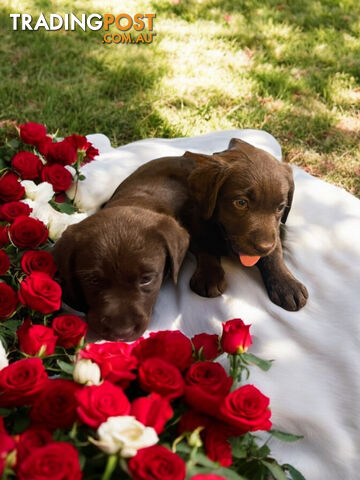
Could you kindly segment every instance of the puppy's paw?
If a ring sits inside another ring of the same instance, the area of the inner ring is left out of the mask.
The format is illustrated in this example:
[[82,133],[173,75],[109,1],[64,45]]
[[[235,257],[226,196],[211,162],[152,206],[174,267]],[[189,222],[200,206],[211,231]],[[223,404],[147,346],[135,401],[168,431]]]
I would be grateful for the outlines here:
[[222,295],[226,289],[227,285],[225,278],[225,273],[222,267],[218,266],[219,267],[212,267],[211,269],[205,270],[197,269],[193,275],[190,281],[190,288],[196,293],[201,296],[206,297],[213,298]]
[[306,287],[292,276],[286,276],[282,278],[274,278],[270,281],[266,285],[269,296],[272,302],[289,311],[297,311],[304,307],[309,296]]

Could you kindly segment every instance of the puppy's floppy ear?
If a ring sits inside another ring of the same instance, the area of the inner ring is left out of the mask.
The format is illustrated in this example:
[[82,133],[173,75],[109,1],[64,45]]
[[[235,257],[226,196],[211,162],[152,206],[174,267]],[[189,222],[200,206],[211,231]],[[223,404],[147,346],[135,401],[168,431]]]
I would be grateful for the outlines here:
[[250,155],[254,155],[259,149],[248,143],[240,139],[236,138],[232,138],[229,143],[228,150],[238,151],[242,153],[247,156]]
[[73,308],[80,311],[86,312],[87,307],[80,283],[77,278],[75,273],[76,259],[76,249],[79,248],[77,236],[77,225],[73,225],[68,227],[50,252],[53,256],[58,269],[58,274],[60,278],[60,284],[62,288],[63,295],[62,296],[63,301]]
[[215,155],[210,156],[195,154],[190,154],[190,152],[185,152],[195,159],[197,166],[188,177],[188,181],[191,193],[199,204],[203,218],[208,220],[212,216],[216,206],[217,197],[220,189],[229,175],[231,169],[227,162],[219,156]]
[[165,243],[170,266],[171,275],[174,282],[176,285],[179,271],[189,246],[189,240],[190,238],[188,233],[174,218],[164,215],[157,227],[157,231],[162,237]]
[[293,198],[295,186],[293,177],[293,173],[291,168],[289,165],[285,164],[281,164],[283,168],[285,171],[285,175],[288,182],[288,187],[287,204],[284,210],[281,220],[282,223],[285,224],[292,205]]

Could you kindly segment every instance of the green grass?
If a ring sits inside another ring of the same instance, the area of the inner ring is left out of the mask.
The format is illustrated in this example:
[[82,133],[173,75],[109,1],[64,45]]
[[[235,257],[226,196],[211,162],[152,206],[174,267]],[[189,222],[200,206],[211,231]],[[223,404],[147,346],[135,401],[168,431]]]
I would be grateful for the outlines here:
[[[229,128],[262,128],[273,134],[282,144],[286,160],[301,166],[311,173],[343,187],[360,197],[360,2],[356,0],[278,0],[181,0],[179,4],[173,0],[133,1],[99,0],[70,2],[65,0],[2,0],[0,10],[0,120],[33,121],[44,122],[51,132],[59,127],[61,134],[101,132],[109,136],[114,145],[121,145],[140,138],[188,136]],[[152,45],[103,45],[102,40],[103,32],[24,32],[11,30],[9,12],[27,12],[37,17],[40,11],[46,13],[128,13],[145,12],[158,14],[154,24],[157,35]]]

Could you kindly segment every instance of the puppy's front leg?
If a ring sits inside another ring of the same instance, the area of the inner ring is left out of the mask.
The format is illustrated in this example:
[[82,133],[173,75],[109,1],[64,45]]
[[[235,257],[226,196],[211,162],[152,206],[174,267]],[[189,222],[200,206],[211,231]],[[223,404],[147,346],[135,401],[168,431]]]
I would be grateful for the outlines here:
[[220,258],[212,254],[195,249],[194,253],[197,261],[197,267],[190,281],[190,286],[193,291],[199,295],[205,297],[211,297],[209,298],[220,296],[225,291],[226,287],[225,273],[221,265]]
[[296,311],[301,309],[306,303],[308,296],[308,292],[305,286],[294,277],[284,263],[282,248],[280,239],[278,239],[277,246],[273,253],[260,259],[257,265],[260,271],[270,299],[274,303],[289,311]]

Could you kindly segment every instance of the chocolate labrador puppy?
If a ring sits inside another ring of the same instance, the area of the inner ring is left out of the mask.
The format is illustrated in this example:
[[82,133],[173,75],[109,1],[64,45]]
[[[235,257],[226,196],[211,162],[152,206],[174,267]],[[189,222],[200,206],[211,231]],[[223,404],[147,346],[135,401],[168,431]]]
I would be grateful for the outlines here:
[[[169,272],[176,283],[180,267],[189,245],[189,235],[176,219],[181,208],[188,196],[184,160],[176,158],[157,161],[155,168],[148,164],[144,165],[122,183],[102,210],[79,223],[67,228],[52,250],[59,272],[64,301],[73,308],[87,313],[88,322],[94,331],[104,339],[130,341],[140,337],[148,325],[154,305],[164,277]],[[171,179],[169,175],[169,160],[171,164]]]
[[260,271],[270,298],[274,303],[289,311],[297,311],[305,305],[308,295],[306,287],[296,280],[284,263],[280,235],[280,222],[285,223],[290,210],[294,191],[294,182],[291,168],[287,165],[279,162],[268,153],[238,139],[232,139],[227,150],[209,156],[186,152],[184,157],[196,160],[196,166],[189,176],[188,181],[193,201],[185,219],[187,227],[191,235],[191,248],[197,259],[197,268],[190,282],[192,290],[202,296],[215,297],[222,294],[226,288],[226,281],[220,259],[221,255],[232,255],[238,257],[243,265],[249,267],[256,264]]

